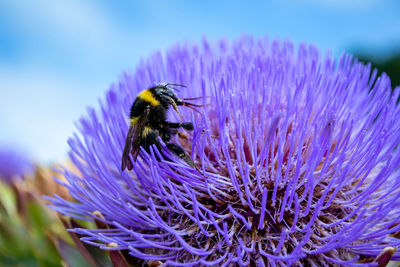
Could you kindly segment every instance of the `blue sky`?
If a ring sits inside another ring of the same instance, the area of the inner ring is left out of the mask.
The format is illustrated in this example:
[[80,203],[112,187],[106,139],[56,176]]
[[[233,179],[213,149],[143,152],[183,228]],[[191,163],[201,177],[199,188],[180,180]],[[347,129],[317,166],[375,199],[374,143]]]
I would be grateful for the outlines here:
[[387,55],[400,46],[400,0],[309,0],[255,1],[183,1],[173,0],[146,1],[64,0],[55,1],[47,0],[24,1],[16,0],[0,0],[0,146],[18,145],[38,161],[49,162],[64,159],[68,150],[66,140],[75,129],[74,123],[85,111],[86,107],[96,105],[98,100],[123,71],[134,70],[141,57],[145,57],[155,50],[167,48],[175,43],[187,40],[198,41],[205,37],[210,40],[226,37],[232,40],[245,33],[260,36],[278,37],[282,39],[290,39],[296,43],[303,42],[313,43],[323,50],[331,49],[336,55],[343,51],[360,49],[377,54]]

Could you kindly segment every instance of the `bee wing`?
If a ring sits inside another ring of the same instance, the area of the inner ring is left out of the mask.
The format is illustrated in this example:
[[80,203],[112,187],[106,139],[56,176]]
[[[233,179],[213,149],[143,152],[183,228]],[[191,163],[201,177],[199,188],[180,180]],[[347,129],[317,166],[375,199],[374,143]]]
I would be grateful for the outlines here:
[[133,164],[129,156],[131,153],[133,158],[135,162],[139,153],[140,143],[142,133],[145,126],[147,124],[150,111],[150,107],[148,105],[143,115],[141,115],[136,123],[130,126],[126,139],[122,157],[121,169],[123,172],[126,167],[130,170],[133,168]]

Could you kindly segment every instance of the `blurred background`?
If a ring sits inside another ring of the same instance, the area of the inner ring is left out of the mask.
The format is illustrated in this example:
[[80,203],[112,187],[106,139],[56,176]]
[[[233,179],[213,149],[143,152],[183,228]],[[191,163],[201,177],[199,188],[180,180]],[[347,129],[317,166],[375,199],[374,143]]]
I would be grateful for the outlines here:
[[12,0],[0,0],[0,147],[17,147],[36,162],[43,164],[64,160],[68,149],[66,141],[74,130],[74,122],[84,113],[87,106],[94,106],[112,82],[116,82],[123,71],[134,70],[140,59],[159,49],[164,49],[182,40],[199,41],[204,37],[211,41],[224,37],[234,39],[243,34],[250,34],[259,37],[267,35],[272,38],[290,39],[296,43],[305,42],[314,44],[324,51],[330,49],[336,56],[345,50],[367,61],[373,61],[373,65],[388,73],[392,80],[392,87],[399,85],[400,45],[400,0],[340,0],[226,1],[186,1],[180,0],[149,1],[61,0],[57,1],[45,0],[26,1]]

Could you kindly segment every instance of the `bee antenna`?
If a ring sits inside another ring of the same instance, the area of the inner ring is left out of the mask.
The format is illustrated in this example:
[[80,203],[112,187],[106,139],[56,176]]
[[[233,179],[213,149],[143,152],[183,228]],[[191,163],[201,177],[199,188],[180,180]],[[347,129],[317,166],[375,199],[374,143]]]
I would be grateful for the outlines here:
[[185,88],[188,86],[181,84],[171,83],[167,83],[164,85],[168,86],[172,86],[185,87]]
[[186,86],[181,84],[171,83],[166,83],[165,86],[169,88],[179,92],[179,89],[175,87],[181,87],[186,88]]

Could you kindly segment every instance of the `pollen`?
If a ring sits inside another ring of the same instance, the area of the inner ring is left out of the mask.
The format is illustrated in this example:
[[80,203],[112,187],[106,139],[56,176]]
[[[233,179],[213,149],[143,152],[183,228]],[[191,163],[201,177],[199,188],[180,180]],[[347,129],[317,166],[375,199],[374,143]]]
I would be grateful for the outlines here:
[[143,138],[144,137],[148,135],[151,130],[151,127],[147,126],[143,129],[142,134]]
[[113,242],[111,242],[107,244],[106,243],[107,247],[119,247],[117,243]]

